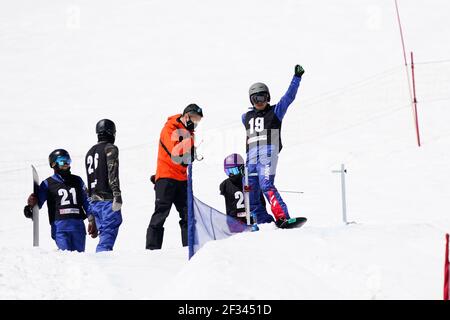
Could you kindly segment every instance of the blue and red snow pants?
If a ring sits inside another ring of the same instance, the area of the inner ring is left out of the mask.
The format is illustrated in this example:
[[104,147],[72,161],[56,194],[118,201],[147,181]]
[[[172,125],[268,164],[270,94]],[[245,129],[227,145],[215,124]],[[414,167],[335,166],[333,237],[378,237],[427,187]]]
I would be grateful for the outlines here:
[[247,164],[249,177],[250,195],[250,207],[251,213],[256,219],[258,224],[263,223],[269,223],[273,221],[273,219],[267,212],[260,199],[261,190],[270,204],[272,213],[276,220],[283,218],[290,218],[287,207],[274,184],[278,159],[278,153],[272,151],[276,146],[269,146],[258,150],[251,150],[247,155]]

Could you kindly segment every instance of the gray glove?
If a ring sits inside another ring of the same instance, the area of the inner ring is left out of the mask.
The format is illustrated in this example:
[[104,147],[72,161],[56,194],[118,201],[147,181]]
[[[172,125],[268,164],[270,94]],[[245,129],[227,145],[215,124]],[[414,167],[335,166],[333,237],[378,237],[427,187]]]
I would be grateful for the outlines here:
[[112,207],[112,210],[116,212],[117,211],[121,210],[122,203],[122,199],[120,194],[118,195],[114,195]]

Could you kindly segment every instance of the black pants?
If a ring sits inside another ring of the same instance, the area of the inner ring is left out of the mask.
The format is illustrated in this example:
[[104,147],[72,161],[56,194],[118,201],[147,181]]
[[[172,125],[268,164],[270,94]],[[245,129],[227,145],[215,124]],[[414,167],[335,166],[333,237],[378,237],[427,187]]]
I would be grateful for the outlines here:
[[179,223],[181,230],[182,245],[187,247],[187,185],[187,181],[179,181],[167,178],[162,178],[156,181],[155,188],[156,197],[155,202],[155,211],[152,216],[147,230],[146,241],[146,249],[154,250],[155,249],[161,249],[163,240],[164,229],[163,225],[171,210],[172,205],[173,203],[179,213],[180,219]]

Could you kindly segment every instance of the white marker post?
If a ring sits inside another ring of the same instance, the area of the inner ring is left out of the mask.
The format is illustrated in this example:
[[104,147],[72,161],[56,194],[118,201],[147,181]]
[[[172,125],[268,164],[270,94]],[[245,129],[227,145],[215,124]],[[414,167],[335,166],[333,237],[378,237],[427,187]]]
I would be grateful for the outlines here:
[[245,166],[244,173],[244,202],[246,214],[247,225],[251,225],[250,214],[250,203],[249,192],[250,191],[246,190],[249,185],[248,170],[247,166]]
[[341,175],[341,181],[342,201],[343,221],[345,224],[349,224],[348,220],[347,222],[347,217],[346,198],[346,192],[345,179],[345,175],[347,172],[347,171],[344,164],[341,164],[341,170],[333,170],[332,173],[340,173]]
[[39,247],[39,211],[36,207],[38,206],[36,205],[33,209],[33,246],[35,247]]
[[[33,214],[32,216],[33,226],[33,246],[35,247],[39,247],[39,208],[37,203],[33,208],[32,210]],[[34,166],[32,164],[33,186],[33,193],[37,196],[38,196],[39,190],[39,179],[38,174]]]
[[252,232],[257,231],[259,231],[259,228],[257,224],[256,217],[257,216],[253,216],[253,224],[251,224],[250,199],[249,192],[250,194],[249,177],[250,176],[257,176],[257,173],[253,173],[249,175],[247,166],[245,166],[244,173],[244,201],[246,212],[247,221],[247,225],[251,225],[252,227]]

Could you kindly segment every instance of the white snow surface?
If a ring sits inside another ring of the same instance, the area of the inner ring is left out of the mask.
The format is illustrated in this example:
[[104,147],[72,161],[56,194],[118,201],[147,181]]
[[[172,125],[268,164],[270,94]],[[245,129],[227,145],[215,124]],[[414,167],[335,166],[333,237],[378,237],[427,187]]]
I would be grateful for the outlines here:
[[[414,51],[419,116],[422,146],[418,148],[394,2],[390,0],[297,1],[127,0],[18,0],[0,2],[0,299],[442,299],[445,232],[450,232],[450,43],[450,4],[444,0],[399,0],[407,52]],[[155,172],[159,133],[167,117],[182,111],[187,104],[195,102],[203,107],[205,116],[198,129],[199,152],[206,158],[194,166],[194,191],[198,198],[220,210],[226,211],[217,187],[223,179],[222,159],[231,152],[245,153],[245,131],[239,117],[249,108],[248,88],[253,82],[264,81],[271,90],[272,102],[277,102],[287,89],[297,62],[306,69],[297,97],[283,121],[283,145],[276,178],[278,189],[303,191],[302,195],[283,193],[292,216],[308,216],[307,224],[296,230],[278,230],[273,224],[260,226],[262,230],[208,243],[188,262],[187,248],[182,248],[177,213],[174,208],[167,221],[162,251],[145,251],[145,232],[154,208],[154,189],[148,178]],[[32,248],[32,223],[23,217],[22,209],[32,189],[30,164],[35,164],[42,180],[52,174],[46,159],[51,150],[65,147],[73,157],[72,171],[85,179],[84,154],[96,142],[95,125],[100,118],[110,118],[117,124],[117,144],[120,149],[120,176],[123,195],[123,221],[114,252],[94,254],[97,240],[87,239],[86,253],[59,252],[50,237],[46,208],[41,211],[41,247]],[[356,224],[342,224],[340,177],[331,171],[340,169],[341,162],[346,165],[348,219]]]

